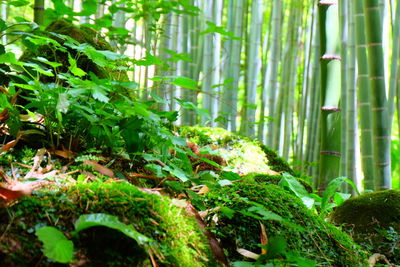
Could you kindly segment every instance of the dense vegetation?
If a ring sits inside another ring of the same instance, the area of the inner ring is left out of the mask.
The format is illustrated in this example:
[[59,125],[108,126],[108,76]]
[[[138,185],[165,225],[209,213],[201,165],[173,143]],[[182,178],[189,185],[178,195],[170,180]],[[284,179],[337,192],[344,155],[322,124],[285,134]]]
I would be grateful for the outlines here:
[[[399,263],[400,229],[399,192],[395,190],[360,193],[360,189],[371,190],[390,189],[397,176],[390,176],[397,164],[390,164],[390,134],[394,111],[394,84],[389,85],[392,98],[386,99],[384,79],[386,75],[375,68],[384,66],[380,36],[374,35],[387,20],[375,5],[377,1],[365,1],[366,33],[368,48],[370,86],[377,89],[361,99],[369,111],[361,114],[363,171],[363,188],[357,176],[355,102],[355,11],[364,13],[349,1],[275,1],[270,5],[261,0],[199,1],[195,0],[75,1],[37,0],[31,7],[29,1],[1,1],[0,37],[0,137],[2,141],[0,156],[0,262],[8,266],[56,266],[63,263],[72,266],[360,266]],[[400,15],[392,20],[393,58],[398,58],[396,52]],[[277,39],[287,33],[285,55]],[[297,76],[302,76],[303,91],[295,91]],[[226,65],[222,64],[222,44],[226,51]],[[396,159],[397,145],[393,142],[392,156]],[[299,44],[305,40],[308,48],[303,52]],[[392,65],[391,75],[397,75],[397,67]],[[308,20],[311,26],[305,31],[301,30]],[[261,27],[269,18],[271,27]],[[262,47],[260,38],[264,32],[266,37]],[[300,58],[305,60],[303,67],[298,68]],[[313,19],[318,7],[319,19]]]

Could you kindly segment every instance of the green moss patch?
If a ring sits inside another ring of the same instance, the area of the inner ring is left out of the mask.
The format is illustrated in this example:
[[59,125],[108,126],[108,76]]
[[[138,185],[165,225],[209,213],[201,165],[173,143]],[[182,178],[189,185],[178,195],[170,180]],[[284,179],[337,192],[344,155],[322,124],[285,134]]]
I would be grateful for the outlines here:
[[[169,266],[208,266],[213,264],[210,260],[209,248],[205,237],[193,218],[187,216],[184,210],[173,205],[170,199],[140,191],[135,187],[124,182],[112,182],[107,184],[97,183],[78,184],[70,187],[63,187],[55,191],[55,189],[38,191],[31,197],[23,198],[6,209],[0,210],[0,235],[2,239],[0,243],[0,261],[7,266],[44,266],[51,265],[47,260],[42,258],[41,244],[35,235],[35,229],[46,225],[54,226],[68,235],[74,228],[74,223],[80,215],[100,212],[115,215],[124,223],[133,225],[137,231],[155,240],[151,253],[153,258],[159,263]],[[147,251],[137,245],[135,241],[114,230],[102,227],[95,227],[82,231],[73,241],[76,248],[75,258],[80,261],[88,262],[89,266],[126,266],[151,265]]]
[[392,190],[387,190],[370,193],[367,193],[347,200],[342,205],[338,207],[332,215],[333,222],[342,225],[344,230],[349,232],[353,236],[354,240],[373,253],[378,253],[386,255],[393,263],[400,264],[400,191]]
[[[342,232],[313,213],[304,206],[299,199],[278,186],[274,185],[262,185],[255,182],[246,181],[223,187],[221,190],[211,192],[205,196],[204,203],[210,209],[214,209],[214,212],[209,214],[209,222],[212,223],[217,237],[221,239],[222,245],[227,251],[231,260],[249,260],[236,252],[237,248],[242,248],[255,253],[261,253],[260,243],[261,231],[260,223],[265,226],[266,234],[269,239],[280,238],[286,241],[288,251],[294,251],[302,256],[316,261],[318,265],[335,266],[358,266],[365,263],[365,254],[351,239],[348,235]],[[281,219],[276,219],[277,214]],[[276,214],[271,216],[270,212]]]
[[185,126],[178,129],[180,135],[186,137],[191,142],[195,143],[201,147],[209,146],[217,150],[220,155],[224,158],[227,163],[227,166],[232,168],[235,171],[242,174],[255,173],[267,173],[271,170],[278,172],[287,172],[293,175],[295,174],[288,164],[273,151],[256,141],[232,133],[222,128],[216,128],[192,126]]
[[[272,175],[256,173],[251,173],[242,178],[244,179],[243,180],[256,182],[260,184],[271,184],[278,185],[282,178],[282,176],[280,175]],[[302,178],[295,177],[297,178],[294,178],[301,183],[307,191],[308,193],[312,193],[313,191],[312,187],[307,181]]]

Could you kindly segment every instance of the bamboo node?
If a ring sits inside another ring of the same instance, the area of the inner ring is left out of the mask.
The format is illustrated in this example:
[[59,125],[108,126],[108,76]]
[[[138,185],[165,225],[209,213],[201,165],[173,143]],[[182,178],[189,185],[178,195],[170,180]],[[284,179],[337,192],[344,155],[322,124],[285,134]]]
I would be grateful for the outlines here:
[[382,46],[382,42],[378,42],[380,43],[369,43],[366,45],[370,47],[375,46]]
[[341,153],[336,151],[320,151],[320,154],[323,155],[329,155],[339,157],[341,156]]
[[331,54],[325,54],[319,59],[322,60],[341,60],[341,57],[337,55]]
[[384,77],[382,76],[374,76],[369,78],[371,79],[369,80],[375,80],[384,79]]
[[318,4],[319,5],[337,5],[338,3],[338,1],[336,0],[320,0]]
[[389,136],[374,136],[374,139],[386,140],[390,140],[392,138]]
[[365,7],[364,9],[369,11],[372,10],[380,10],[380,7],[378,6],[375,6],[371,7]]
[[341,111],[341,108],[332,106],[322,106],[321,109],[323,111],[329,111],[334,112]]
[[380,111],[387,110],[387,108],[385,107],[377,107],[375,108],[370,109],[373,111]]
[[375,164],[378,166],[386,166],[390,165],[390,162],[383,162],[381,163],[379,162]]

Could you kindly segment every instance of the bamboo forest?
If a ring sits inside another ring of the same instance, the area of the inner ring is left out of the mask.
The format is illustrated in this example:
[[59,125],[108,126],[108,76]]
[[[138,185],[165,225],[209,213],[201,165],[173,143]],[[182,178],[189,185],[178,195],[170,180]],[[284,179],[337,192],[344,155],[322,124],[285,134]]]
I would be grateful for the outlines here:
[[277,266],[400,266],[400,2],[394,0],[28,0],[0,0],[0,267],[80,266],[194,266],[272,267]]

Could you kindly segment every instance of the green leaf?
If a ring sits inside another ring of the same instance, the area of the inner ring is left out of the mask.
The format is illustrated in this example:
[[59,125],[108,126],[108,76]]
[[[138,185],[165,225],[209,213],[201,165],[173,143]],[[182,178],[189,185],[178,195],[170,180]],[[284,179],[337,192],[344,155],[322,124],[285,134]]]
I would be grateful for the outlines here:
[[150,170],[155,175],[160,178],[165,177],[165,175],[162,171],[162,167],[159,165],[152,163],[150,164],[146,164],[145,167],[146,170]]
[[154,242],[152,239],[136,231],[132,225],[128,225],[121,222],[119,220],[116,216],[111,215],[102,213],[97,213],[95,214],[89,214],[81,215],[75,223],[75,228],[77,232],[81,231],[90,227],[98,226],[102,226],[117,230],[129,237],[133,239],[140,245],[148,245]]
[[221,175],[222,178],[232,181],[239,180],[241,179],[240,175],[237,173],[229,171],[223,171]]
[[179,168],[178,168],[174,166],[166,166],[162,169],[168,172],[172,175],[176,177],[182,181],[183,182],[185,182],[189,180],[189,179],[184,171]]
[[222,214],[223,215],[229,219],[232,219],[235,213],[235,210],[231,209],[227,207],[222,206],[220,209],[220,210]]
[[62,66],[62,64],[57,62],[52,62],[45,58],[41,57],[36,57],[36,61],[37,60],[50,66],[54,68],[61,66]]
[[164,62],[159,58],[152,55],[148,52],[147,52],[145,57],[143,59],[139,60],[134,60],[134,64],[138,66],[145,66],[156,65],[160,65],[160,66],[164,65]]
[[3,31],[7,29],[8,28],[4,20],[2,19],[0,19],[0,31]]
[[224,186],[230,185],[233,183],[229,180],[225,179],[221,180],[219,180],[218,183],[219,185]]
[[240,261],[235,261],[233,264],[234,267],[255,267],[256,265],[256,264],[252,262]]
[[210,117],[210,113],[208,110],[199,108],[195,105],[192,102],[183,100],[178,98],[175,98],[175,99],[183,108],[190,109],[194,110],[197,114],[207,119],[212,118]]
[[15,54],[10,52],[6,52],[8,53],[1,54],[0,57],[0,63],[6,63],[15,64],[20,66],[24,65],[23,63],[17,60]]
[[6,3],[15,7],[20,7],[28,5],[32,2],[31,1],[25,0],[16,0],[12,1],[8,1],[10,2]]
[[77,14],[77,15],[82,16],[89,16],[96,13],[98,4],[96,0],[86,0],[82,2],[82,11]]
[[73,14],[72,9],[66,5],[64,0],[52,0],[54,6],[54,10],[58,13],[57,14],[69,15]]
[[77,66],[77,62],[69,53],[68,55],[68,59],[70,66],[68,68],[71,73],[76,76],[81,77],[87,74],[87,73]]
[[156,94],[154,92],[150,92],[150,95],[155,102],[161,104],[169,104],[170,102],[170,101],[160,97]]
[[249,212],[253,212],[257,213],[262,216],[263,219],[266,220],[270,220],[282,222],[283,220],[283,218],[279,215],[273,212],[267,210],[261,207],[253,206],[249,208],[248,209]]
[[197,82],[196,81],[189,78],[183,77],[177,77],[179,78],[175,78],[171,83],[171,84],[185,88],[194,90],[198,90],[197,86]]
[[103,55],[107,60],[114,61],[118,60],[127,59],[128,57],[124,55],[119,54],[111,51],[105,50],[97,50],[97,52]]
[[65,93],[60,93],[58,98],[57,107],[56,107],[58,111],[63,113],[67,113],[69,109],[70,103],[68,99],[68,95]]
[[41,74],[46,76],[53,77],[54,75],[51,70],[47,69],[45,69],[39,65],[35,63],[25,63],[24,66],[26,66],[30,67],[34,70]]
[[45,226],[36,230],[36,235],[39,239],[39,240],[43,242],[44,248],[44,252],[45,256],[52,260],[56,262],[63,263],[67,263],[71,261],[73,257],[73,245],[72,241],[68,240],[61,231],[54,227],[49,226]]
[[284,188],[286,188],[292,192],[298,197],[300,198],[305,206],[310,209],[314,206],[315,201],[314,200],[309,194],[302,184],[295,178],[290,175],[286,175],[284,174],[282,178],[278,184]]
[[107,93],[101,87],[97,86],[96,86],[92,88],[93,90],[92,94],[93,98],[100,101],[104,103],[108,103],[110,99],[107,97]]
[[331,198],[342,185],[344,182],[348,180],[346,177],[338,177],[329,182],[323,194],[321,204],[321,213],[325,212],[328,208],[328,204]]
[[351,194],[342,193],[336,192],[334,195],[334,201],[336,205],[340,205],[345,201],[351,197]]
[[281,255],[285,255],[286,253],[287,243],[284,237],[280,236],[274,236],[270,238],[267,247],[267,258],[271,259]]

